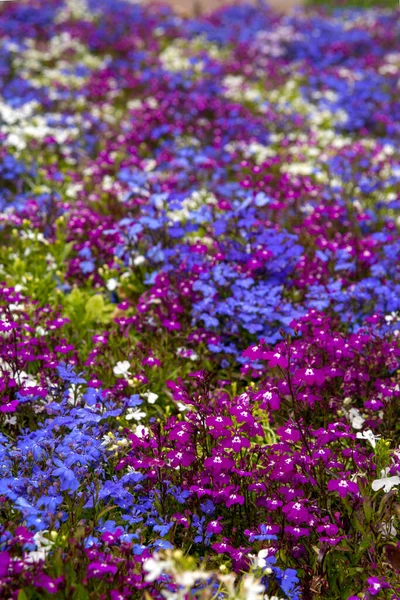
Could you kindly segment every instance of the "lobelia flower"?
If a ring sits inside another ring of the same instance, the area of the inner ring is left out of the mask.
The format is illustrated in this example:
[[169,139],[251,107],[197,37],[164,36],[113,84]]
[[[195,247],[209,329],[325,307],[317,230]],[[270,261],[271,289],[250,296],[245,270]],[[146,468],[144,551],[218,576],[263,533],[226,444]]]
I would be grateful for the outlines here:
[[162,560],[155,555],[151,558],[149,558],[144,561],[143,566],[144,572],[146,570],[145,581],[149,582],[153,582],[157,580],[161,576],[163,572],[173,568],[173,562],[170,560]]
[[371,486],[374,491],[378,491],[381,489],[383,489],[385,493],[389,493],[392,488],[400,485],[400,477],[396,475],[397,476],[392,476],[386,477],[389,472],[389,468],[384,469],[386,470],[381,471],[381,479],[376,479],[372,482]]
[[118,569],[116,565],[109,564],[105,562],[100,562],[94,561],[96,562],[92,562],[88,565],[87,572],[87,576],[90,578],[96,578],[100,579],[107,575],[115,575]]
[[10,563],[11,559],[9,552],[5,551],[1,551],[0,554],[0,577],[5,577],[7,576]]
[[367,581],[368,585],[367,589],[369,593],[373,596],[376,596],[381,590],[389,587],[389,584],[383,580],[376,577],[370,577]]
[[223,471],[228,471],[235,465],[234,461],[226,457],[217,454],[213,456],[205,459],[204,463],[205,467],[210,467],[215,474],[219,474]]
[[128,375],[130,375],[130,365],[129,361],[124,360],[126,361],[121,361],[117,362],[113,369],[113,373],[118,377],[122,377],[127,378]]
[[351,495],[359,493],[359,489],[357,483],[343,479],[338,479],[332,480],[328,482],[328,491],[337,491],[342,498],[349,494]]
[[244,595],[245,600],[262,600],[265,590],[265,586],[255,579],[250,575],[245,575],[242,585],[245,592],[245,597]]
[[376,445],[376,441],[382,436],[376,435],[371,431],[373,430],[367,430],[364,432],[357,432],[356,436],[358,440],[359,439],[364,439],[368,441],[375,450]]
[[158,394],[156,394],[152,392],[144,392],[146,393],[142,393],[142,396],[146,398],[149,404],[154,404],[158,398],[159,397]]
[[57,593],[59,589],[60,585],[64,580],[63,576],[54,579],[49,576],[45,574],[41,574],[35,582],[37,586],[45,589],[48,593],[53,594]]
[[129,408],[125,415],[125,417],[128,421],[133,420],[139,421],[146,416],[146,413],[142,411],[139,409]]

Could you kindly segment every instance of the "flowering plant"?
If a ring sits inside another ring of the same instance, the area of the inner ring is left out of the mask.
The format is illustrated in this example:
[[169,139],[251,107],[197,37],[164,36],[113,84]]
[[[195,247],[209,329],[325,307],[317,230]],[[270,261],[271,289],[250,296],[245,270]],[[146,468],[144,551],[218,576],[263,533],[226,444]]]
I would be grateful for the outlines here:
[[279,600],[400,598],[400,485],[399,412],[400,308],[399,133],[399,10],[307,10],[282,18],[262,2],[228,6],[196,18],[178,18],[168,6],[115,0],[17,0],[0,6],[0,597],[15,600],[124,600],[128,598]]

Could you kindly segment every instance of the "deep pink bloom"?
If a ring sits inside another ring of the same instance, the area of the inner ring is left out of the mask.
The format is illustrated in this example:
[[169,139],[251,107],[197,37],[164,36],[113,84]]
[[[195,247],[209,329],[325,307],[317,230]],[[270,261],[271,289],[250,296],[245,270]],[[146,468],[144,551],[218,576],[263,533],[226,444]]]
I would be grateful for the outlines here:
[[298,430],[293,426],[287,425],[289,426],[283,426],[277,429],[277,433],[282,440],[286,442],[294,442],[292,443],[298,442],[301,438],[301,436]]
[[6,551],[2,551],[4,552],[0,552],[0,577],[6,577],[8,573],[8,570],[10,562],[10,554]]
[[117,566],[109,564],[105,562],[93,562],[88,565],[87,576],[90,578],[97,578],[101,579],[104,575],[114,575],[117,571]]
[[36,582],[36,586],[44,588],[48,592],[52,594],[57,593],[60,585],[63,580],[62,576],[54,579],[49,576],[45,574],[40,574]]
[[332,480],[328,482],[328,491],[337,491],[341,497],[344,497],[348,494],[358,494],[359,490],[357,483],[350,481],[347,479],[341,478],[343,479],[338,479]]
[[215,455],[204,460],[204,465],[210,468],[216,473],[224,472],[228,471],[235,465],[234,461],[226,457],[222,456],[216,453]]

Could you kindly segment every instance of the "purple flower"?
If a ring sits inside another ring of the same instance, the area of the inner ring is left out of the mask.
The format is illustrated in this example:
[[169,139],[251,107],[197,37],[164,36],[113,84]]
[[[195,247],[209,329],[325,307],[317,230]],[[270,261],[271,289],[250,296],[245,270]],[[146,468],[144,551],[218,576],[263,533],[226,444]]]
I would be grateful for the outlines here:
[[93,562],[88,565],[87,576],[90,578],[96,578],[100,579],[107,575],[115,575],[117,571],[117,566],[103,562]]
[[59,587],[63,580],[63,577],[61,576],[55,579],[54,579],[49,576],[45,574],[41,574],[36,581],[36,585],[45,589],[48,593],[52,594],[57,593]]
[[10,554],[6,551],[2,551],[4,552],[0,552],[0,577],[6,577],[8,573],[8,570],[10,562]]
[[204,464],[206,467],[210,467],[215,473],[219,473],[223,472],[228,471],[235,465],[235,461],[215,453],[215,455],[204,460]]
[[357,483],[350,481],[344,478],[340,479],[332,480],[328,482],[328,491],[337,491],[343,499],[347,494],[358,494],[359,490]]
[[378,594],[382,589],[390,587],[388,586],[390,585],[381,579],[376,578],[378,577],[370,577],[367,581],[368,585],[367,589],[370,594],[374,596]]

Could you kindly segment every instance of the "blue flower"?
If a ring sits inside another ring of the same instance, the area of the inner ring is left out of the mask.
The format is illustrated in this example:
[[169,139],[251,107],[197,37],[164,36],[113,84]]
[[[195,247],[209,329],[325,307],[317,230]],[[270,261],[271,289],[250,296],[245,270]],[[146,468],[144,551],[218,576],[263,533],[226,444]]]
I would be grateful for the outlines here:
[[61,483],[60,490],[64,491],[68,490],[73,492],[77,490],[79,486],[79,482],[75,475],[73,471],[66,466],[60,459],[54,458],[54,463],[59,467],[52,471],[52,475],[60,478]]

